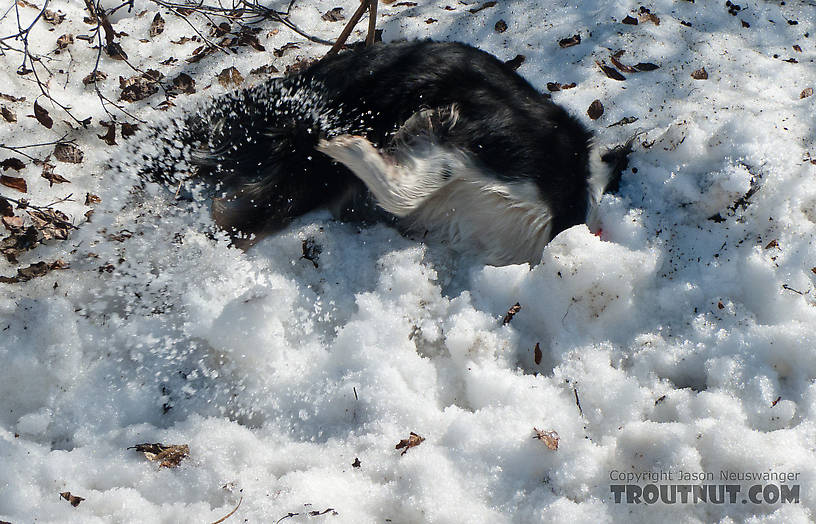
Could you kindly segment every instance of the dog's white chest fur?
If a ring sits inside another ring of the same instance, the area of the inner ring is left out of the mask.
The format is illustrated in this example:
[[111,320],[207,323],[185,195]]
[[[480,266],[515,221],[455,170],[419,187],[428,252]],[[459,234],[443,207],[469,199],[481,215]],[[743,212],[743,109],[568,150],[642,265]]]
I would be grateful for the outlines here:
[[415,141],[396,149],[391,157],[381,153],[364,137],[344,135],[319,144],[318,149],[346,166],[362,180],[385,210],[401,218],[404,225],[415,233],[448,243],[457,250],[474,253],[489,263],[500,265],[525,262],[538,263],[543,249],[551,237],[551,212],[532,183],[506,183],[483,171],[461,151],[454,151],[428,140]]

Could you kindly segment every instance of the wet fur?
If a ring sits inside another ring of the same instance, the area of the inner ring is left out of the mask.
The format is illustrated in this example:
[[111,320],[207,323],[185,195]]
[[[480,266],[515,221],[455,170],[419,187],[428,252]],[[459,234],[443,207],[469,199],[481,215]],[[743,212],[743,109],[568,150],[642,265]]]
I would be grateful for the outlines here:
[[615,185],[630,149],[624,147],[603,153],[593,145],[590,131],[495,57],[465,44],[423,41],[381,44],[327,58],[294,76],[273,79],[261,85],[218,98],[186,116],[170,135],[158,139],[158,153],[142,155],[143,163],[136,167],[142,176],[176,185],[186,180],[202,181],[213,186],[213,214],[217,223],[240,239],[279,230],[294,218],[317,208],[331,208],[340,219],[386,220],[481,256],[487,262],[499,264],[539,261],[542,248],[556,233],[592,218],[592,208],[606,189]]

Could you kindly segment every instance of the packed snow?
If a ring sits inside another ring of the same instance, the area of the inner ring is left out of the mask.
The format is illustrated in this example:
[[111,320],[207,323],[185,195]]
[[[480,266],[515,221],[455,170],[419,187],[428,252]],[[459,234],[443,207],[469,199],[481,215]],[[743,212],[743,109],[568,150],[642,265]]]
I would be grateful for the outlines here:
[[[20,158],[26,167],[1,173],[26,179],[27,194],[2,184],[0,195],[42,206],[55,202],[79,229],[19,255],[19,263],[0,260],[0,274],[12,278],[20,267],[61,259],[68,267],[25,282],[0,284],[0,516],[2,522],[214,522],[238,508],[225,522],[563,522],[811,522],[816,516],[816,98],[806,94],[816,86],[816,4],[810,1],[688,2],[533,2],[502,0],[481,10],[478,0],[380,4],[382,40],[425,38],[468,42],[506,60],[525,55],[518,72],[543,92],[550,82],[577,86],[552,92],[552,98],[597,132],[600,144],[615,145],[639,133],[618,194],[603,196],[598,236],[582,225],[562,232],[544,249],[540,264],[493,267],[381,226],[367,227],[334,221],[327,212],[308,215],[244,253],[213,226],[205,200],[192,205],[176,202],[170,189],[115,173],[105,166],[126,151],[118,126],[115,146],[101,141],[107,116],[94,89],[80,81],[94,69],[97,41],[77,40],[55,55],[58,36],[92,34],[82,2],[52,1],[47,7],[66,16],[58,26],[38,20],[27,41],[33,54],[47,55],[36,68],[52,96],[91,124],[84,130],[40,93],[31,73],[16,75],[23,55],[4,49],[0,92],[26,101],[0,100],[18,121],[0,121],[0,145],[21,146],[72,138],[85,154],[80,164],[53,162],[67,182],[50,185],[30,158],[0,148],[0,159]],[[129,61],[101,56],[101,93],[116,103],[120,78],[158,68],[166,85],[183,71],[196,81],[196,94],[175,96],[170,115],[232,88],[217,81],[217,73],[234,66],[249,84],[263,80],[249,71],[272,62],[280,72],[301,58],[322,56],[328,49],[271,20],[257,24],[263,52],[248,46],[186,62],[201,42],[170,43],[210,31],[203,16],[179,17],[145,0],[110,16]],[[674,474],[658,484],[737,484],[742,491],[735,503],[616,503],[612,485],[646,485],[646,475]],[[289,18],[304,33],[332,41],[346,22],[320,18],[339,5],[348,20],[358,3],[352,0],[295,0]],[[791,474],[763,484],[800,486],[798,502],[743,502],[754,479],[720,481],[720,472]],[[166,118],[163,90],[143,100],[106,105],[120,123]],[[189,456],[164,468],[131,447],[144,442],[189,446]],[[17,3],[0,22],[4,37],[29,25],[40,10]],[[601,69],[619,49],[622,66],[652,63],[660,68],[609,79]],[[35,98],[54,120],[51,130],[30,116]],[[164,33],[149,37],[149,26],[159,10],[166,21]],[[679,480],[680,472],[713,474],[715,481]],[[39,160],[53,151],[53,145],[20,150]],[[425,439],[418,445],[394,449],[413,432]],[[586,110],[597,98],[605,110],[593,121]],[[561,48],[559,41],[577,34],[581,44]],[[60,492],[84,498],[73,508]],[[558,435],[557,447],[536,432]],[[151,135],[136,137],[150,148]],[[288,1],[268,4],[284,11]]]

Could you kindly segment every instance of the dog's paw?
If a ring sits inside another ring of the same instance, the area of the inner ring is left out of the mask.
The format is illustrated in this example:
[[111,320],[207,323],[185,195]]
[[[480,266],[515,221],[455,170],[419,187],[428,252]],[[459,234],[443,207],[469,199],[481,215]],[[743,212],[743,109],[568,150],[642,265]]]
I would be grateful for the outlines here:
[[376,150],[366,137],[351,135],[341,135],[330,140],[321,139],[317,146],[317,150],[344,164],[361,160],[367,154],[376,153]]

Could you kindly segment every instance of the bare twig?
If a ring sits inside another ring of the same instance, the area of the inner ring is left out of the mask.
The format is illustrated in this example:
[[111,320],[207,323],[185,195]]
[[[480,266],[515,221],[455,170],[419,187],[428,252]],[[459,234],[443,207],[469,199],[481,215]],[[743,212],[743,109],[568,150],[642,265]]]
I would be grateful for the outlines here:
[[368,32],[366,40],[366,46],[371,46],[375,43],[376,31],[376,24],[377,14],[378,0],[369,0],[369,21]]
[[328,57],[337,54],[339,51],[345,44],[353,29],[359,21],[370,4],[372,0],[361,0],[361,4],[349,20],[335,43],[325,56]]

